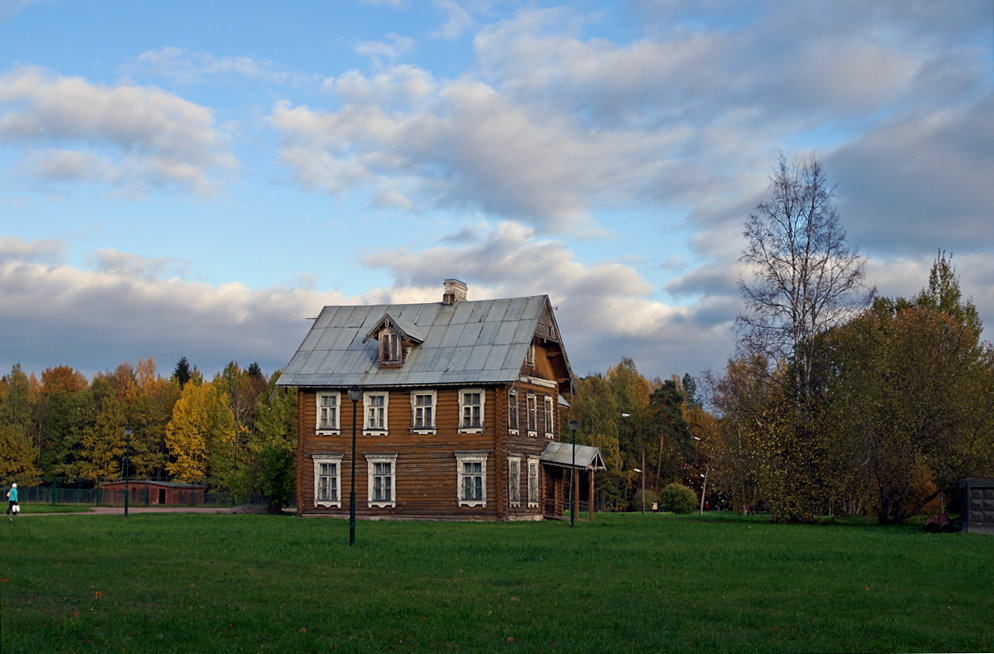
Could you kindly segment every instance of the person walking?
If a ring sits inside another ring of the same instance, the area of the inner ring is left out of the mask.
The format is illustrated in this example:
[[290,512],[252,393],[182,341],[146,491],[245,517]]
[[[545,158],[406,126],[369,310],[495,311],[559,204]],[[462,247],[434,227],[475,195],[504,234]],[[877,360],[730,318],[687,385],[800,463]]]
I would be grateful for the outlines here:
[[17,484],[12,482],[11,488],[7,493],[7,497],[9,501],[8,507],[6,512],[9,520],[12,522],[13,516],[19,512],[18,493]]

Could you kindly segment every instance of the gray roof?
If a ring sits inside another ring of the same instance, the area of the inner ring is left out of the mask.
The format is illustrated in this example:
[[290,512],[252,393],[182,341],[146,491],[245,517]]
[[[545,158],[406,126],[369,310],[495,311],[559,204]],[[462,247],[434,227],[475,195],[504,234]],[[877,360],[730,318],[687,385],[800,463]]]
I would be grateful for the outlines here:
[[[378,386],[382,387],[511,382],[518,378],[543,314],[551,321],[554,339],[559,342],[567,372],[569,368],[548,297],[541,296],[458,302],[452,305],[436,303],[324,307],[300,346],[276,382],[282,386],[319,387]],[[379,367],[377,341],[367,337],[386,315],[407,333],[422,339],[411,351],[401,368]]]
[[[562,442],[550,442],[539,459],[544,463],[566,467],[570,467],[574,464],[572,443]],[[599,448],[593,446],[576,445],[575,466],[580,469],[606,470]]]

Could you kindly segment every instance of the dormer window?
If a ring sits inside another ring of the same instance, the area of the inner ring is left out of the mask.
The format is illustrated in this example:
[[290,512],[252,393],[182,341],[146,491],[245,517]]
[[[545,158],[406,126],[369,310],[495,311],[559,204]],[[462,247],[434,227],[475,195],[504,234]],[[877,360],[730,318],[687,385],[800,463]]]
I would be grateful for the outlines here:
[[398,368],[403,366],[412,349],[421,344],[424,339],[420,329],[415,325],[406,321],[397,320],[388,314],[384,314],[362,341],[376,340],[377,344],[377,359],[381,368]]
[[403,363],[403,347],[401,335],[394,331],[384,330],[380,333],[379,340],[379,358],[381,366],[401,366]]

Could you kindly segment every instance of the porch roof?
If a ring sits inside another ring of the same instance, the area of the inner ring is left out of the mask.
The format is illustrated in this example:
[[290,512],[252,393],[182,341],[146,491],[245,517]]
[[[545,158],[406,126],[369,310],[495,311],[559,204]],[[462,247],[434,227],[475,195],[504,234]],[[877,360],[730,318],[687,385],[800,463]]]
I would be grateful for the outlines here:
[[[569,468],[573,463],[573,444],[564,442],[550,442],[540,457],[542,463]],[[605,470],[606,468],[598,448],[593,446],[577,445],[575,455],[575,464],[577,468],[588,470]]]

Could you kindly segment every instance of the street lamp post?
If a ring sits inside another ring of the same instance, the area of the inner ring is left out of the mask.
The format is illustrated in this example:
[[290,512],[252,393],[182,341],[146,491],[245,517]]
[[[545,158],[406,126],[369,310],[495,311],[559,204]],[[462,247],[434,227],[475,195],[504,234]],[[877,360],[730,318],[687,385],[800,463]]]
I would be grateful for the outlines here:
[[350,486],[351,484],[350,497],[350,513],[349,536],[349,546],[355,545],[356,505],[355,483],[356,457],[356,434],[357,404],[362,396],[361,388],[357,386],[352,386],[348,392],[349,399],[352,401],[353,408],[352,415],[352,446],[351,469]]
[[124,469],[125,483],[124,512],[124,516],[128,517],[129,501],[129,474],[130,452],[130,438],[133,432],[133,428],[125,426],[124,429],[124,433],[126,437],[125,465]]
[[576,436],[576,431],[579,425],[575,419],[569,422],[569,426],[572,432],[572,450],[571,479],[570,486],[571,490],[570,515],[570,526],[573,527],[575,520],[576,509],[575,505],[576,497],[576,481],[575,458]]

